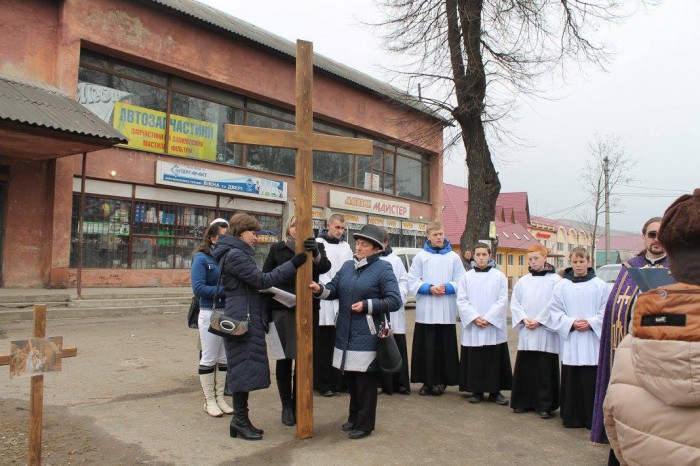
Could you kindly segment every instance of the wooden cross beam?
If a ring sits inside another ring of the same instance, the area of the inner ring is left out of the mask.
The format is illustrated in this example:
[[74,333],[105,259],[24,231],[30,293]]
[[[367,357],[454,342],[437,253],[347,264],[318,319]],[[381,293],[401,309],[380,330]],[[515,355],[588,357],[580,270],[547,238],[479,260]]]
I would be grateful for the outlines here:
[[[296,149],[296,211],[298,236],[302,239],[312,236],[312,182],[313,150],[348,154],[373,155],[373,144],[371,140],[317,134],[313,132],[312,88],[313,70],[313,47],[311,42],[297,40],[296,73],[296,127],[294,131],[258,128],[239,125],[226,125],[226,142],[230,142]],[[297,389],[297,437],[301,439],[313,437],[313,358],[312,347],[313,337],[312,296],[309,286],[312,279],[311,260],[297,270],[296,289],[297,298],[296,313],[297,352],[296,365]],[[296,248],[298,252],[303,252],[303,241],[297,241]]]
[[[28,464],[31,466],[41,466],[42,425],[43,405],[43,374],[31,375],[30,396],[29,442],[28,445]],[[44,339],[46,334],[46,305],[42,304],[34,305],[33,339]],[[61,358],[73,357],[77,356],[77,347],[61,348]],[[0,355],[0,366],[10,365],[12,370],[12,365],[17,363],[12,360],[12,355]]]

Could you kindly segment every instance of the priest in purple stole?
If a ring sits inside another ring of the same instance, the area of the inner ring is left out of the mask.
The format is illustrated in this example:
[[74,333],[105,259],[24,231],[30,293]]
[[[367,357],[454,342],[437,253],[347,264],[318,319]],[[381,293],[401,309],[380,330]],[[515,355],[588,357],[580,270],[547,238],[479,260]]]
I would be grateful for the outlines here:
[[602,329],[597,376],[591,435],[591,441],[595,443],[608,443],[607,437],[603,423],[603,403],[609,382],[615,351],[618,345],[628,332],[631,315],[630,309],[638,292],[638,287],[627,270],[629,268],[663,267],[668,268],[668,261],[665,250],[657,238],[661,217],[653,217],[645,223],[642,230],[645,248],[639,255],[625,262],[610,293],[605,312]]

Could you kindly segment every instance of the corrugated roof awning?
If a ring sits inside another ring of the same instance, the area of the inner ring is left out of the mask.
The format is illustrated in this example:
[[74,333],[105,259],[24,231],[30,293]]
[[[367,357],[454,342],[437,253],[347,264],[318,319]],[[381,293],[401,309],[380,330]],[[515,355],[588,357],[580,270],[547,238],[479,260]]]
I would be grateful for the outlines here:
[[129,141],[121,133],[63,92],[51,86],[19,77],[0,75],[0,155],[37,160],[47,160],[106,148]]

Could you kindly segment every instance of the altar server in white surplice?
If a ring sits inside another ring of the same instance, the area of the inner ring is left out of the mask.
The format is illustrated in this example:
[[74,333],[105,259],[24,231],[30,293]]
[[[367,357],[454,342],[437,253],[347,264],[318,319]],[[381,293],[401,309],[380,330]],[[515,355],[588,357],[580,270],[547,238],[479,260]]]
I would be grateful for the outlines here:
[[527,251],[528,264],[530,273],[520,278],[514,286],[510,306],[512,318],[512,327],[518,331],[518,347],[513,376],[513,386],[511,394],[511,406],[516,414],[533,410],[537,412],[542,419],[552,418],[552,412],[559,408],[559,352],[560,344],[558,334],[546,327],[549,317],[548,305],[555,286],[561,279],[552,265],[545,262],[548,252],[546,248],[538,243],[529,247]]
[[440,222],[434,221],[426,226],[427,239],[422,250],[414,257],[409,272],[409,293],[416,295],[416,313],[411,362],[411,382],[423,384],[418,395],[442,395],[448,385],[457,385],[459,372],[456,331],[455,332],[456,312],[455,289],[458,280],[465,272],[461,259],[458,254],[452,251],[451,245],[444,235],[444,228]]
[[[335,321],[339,306],[339,300],[321,300],[319,314],[314,316],[314,337],[313,342],[314,364],[314,390],[318,391],[322,396],[333,396],[336,391],[343,391],[345,384],[340,372],[332,367],[332,363],[335,340]],[[320,231],[317,241],[325,246],[326,255],[331,263],[331,268],[327,273],[319,275],[319,283],[324,285],[330,282],[346,261],[354,259],[352,249],[344,237],[346,229],[346,220],[341,214],[334,214],[329,217],[326,227]]]
[[383,393],[391,395],[394,391],[406,395],[410,394],[409,362],[407,354],[406,325],[405,305],[408,297],[408,274],[401,259],[392,252],[392,248],[389,244],[389,235],[386,229],[382,228],[384,246],[384,250],[380,254],[380,258],[390,263],[399,285],[399,289],[401,296],[402,304],[401,308],[397,311],[390,313],[390,322],[394,337],[402,357],[402,365],[400,370],[394,373],[386,373],[382,372],[380,387]]
[[605,282],[595,276],[595,272],[590,266],[590,255],[585,248],[577,247],[570,252],[569,259],[572,266],[564,271],[564,278],[555,287],[548,307],[550,316],[547,326],[557,331],[561,337],[561,415],[564,427],[582,427],[591,428],[599,349],[603,318],[609,291]]
[[475,260],[475,266],[461,278],[457,286],[457,306],[462,326],[462,345],[460,361],[459,387],[461,391],[471,392],[468,402],[475,403],[482,401],[485,392],[489,393],[488,401],[507,406],[508,401],[499,391],[511,389],[512,375],[507,339],[506,313],[508,301],[508,291],[507,280],[504,274],[488,264],[491,251],[486,243],[477,243],[474,247],[473,255]]

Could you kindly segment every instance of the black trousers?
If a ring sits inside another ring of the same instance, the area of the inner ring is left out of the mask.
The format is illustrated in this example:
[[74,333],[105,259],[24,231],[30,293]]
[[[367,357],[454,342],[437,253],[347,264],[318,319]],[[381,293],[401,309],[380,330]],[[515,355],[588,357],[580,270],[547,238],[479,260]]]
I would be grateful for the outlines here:
[[321,392],[334,389],[335,384],[335,375],[332,366],[332,362],[335,338],[335,326],[320,326],[316,325],[314,329],[313,350],[314,380],[314,390]]
[[350,401],[348,421],[353,424],[355,430],[366,431],[373,431],[375,427],[376,415],[378,376],[377,372],[359,372],[345,371],[349,385],[350,395]]
[[296,396],[296,381],[293,366],[295,360],[291,359],[282,359],[276,361],[276,379],[279,393],[282,404],[282,407],[294,407]]

